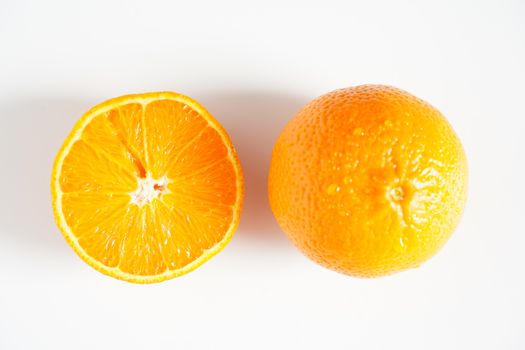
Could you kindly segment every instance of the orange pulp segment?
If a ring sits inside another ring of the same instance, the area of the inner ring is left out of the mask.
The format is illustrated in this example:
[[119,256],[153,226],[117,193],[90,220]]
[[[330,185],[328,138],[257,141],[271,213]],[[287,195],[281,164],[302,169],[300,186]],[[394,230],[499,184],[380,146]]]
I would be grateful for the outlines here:
[[52,191],[54,214],[59,227],[67,241],[84,261],[101,272],[116,278],[137,283],[158,282],[184,274],[198,267],[222,249],[230,240],[239,222],[243,193],[243,177],[238,157],[227,133],[213,117],[197,102],[178,93],[159,92],[124,96],[106,101],[87,112],[77,123],[56,157],[52,175]]

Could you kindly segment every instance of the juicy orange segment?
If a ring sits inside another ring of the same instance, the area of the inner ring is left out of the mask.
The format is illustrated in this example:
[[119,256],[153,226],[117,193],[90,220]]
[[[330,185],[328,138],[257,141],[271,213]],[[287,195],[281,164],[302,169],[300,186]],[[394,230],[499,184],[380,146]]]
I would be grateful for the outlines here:
[[176,93],[162,92],[124,96],[104,102],[86,113],[77,123],[58,154],[53,169],[51,185],[55,218],[64,236],[80,257],[96,269],[113,277],[137,283],[157,282],[178,276],[195,269],[223,248],[231,238],[238,224],[243,194],[243,181],[241,168],[234,148],[226,132],[212,116],[194,100]]

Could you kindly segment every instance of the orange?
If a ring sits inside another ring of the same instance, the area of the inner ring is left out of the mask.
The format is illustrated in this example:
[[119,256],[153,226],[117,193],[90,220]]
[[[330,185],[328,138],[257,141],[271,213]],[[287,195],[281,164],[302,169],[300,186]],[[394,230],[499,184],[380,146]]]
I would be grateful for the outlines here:
[[222,249],[230,240],[238,225],[243,195],[243,178],[238,158],[228,134],[211,115],[197,102],[178,93],[159,92],[124,96],[106,101],[87,112],[76,124],[57,155],[52,171],[51,188],[55,219],[66,240],[83,260],[102,273],[130,282],[143,283],[158,282],[184,274],[198,267]]
[[467,162],[461,143],[450,125],[440,112],[429,104],[402,90],[393,87],[378,85],[365,85],[333,91],[310,102],[284,128],[274,147],[269,176],[269,198],[272,210],[279,224],[291,240],[304,254],[325,267],[353,276],[370,277],[385,275],[416,267],[434,255],[445,243],[457,225],[465,203],[467,186]]

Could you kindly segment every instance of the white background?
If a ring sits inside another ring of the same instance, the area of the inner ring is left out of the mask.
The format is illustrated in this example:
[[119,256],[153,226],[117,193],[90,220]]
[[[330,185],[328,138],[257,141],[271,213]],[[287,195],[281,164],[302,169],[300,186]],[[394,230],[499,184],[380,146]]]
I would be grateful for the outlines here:
[[[525,102],[525,1],[473,1],[256,1],[28,1],[0,0],[0,290],[0,349],[501,349],[525,349],[525,204]],[[332,89],[366,83],[382,83],[398,86],[432,103],[448,117],[464,144],[470,164],[470,195],[465,215],[456,233],[440,253],[418,269],[379,279],[365,280],[344,276],[317,266],[301,255],[289,242],[274,221],[266,200],[266,179],[272,145],[281,127],[309,100]],[[134,285],[106,277],[83,263],[66,243],[54,223],[50,206],[49,175],[55,154],[77,118],[96,103],[122,94],[170,89],[192,96],[205,105],[228,130],[239,152],[246,177],[246,204],[241,224],[232,242],[216,257],[189,275],[156,285]]]

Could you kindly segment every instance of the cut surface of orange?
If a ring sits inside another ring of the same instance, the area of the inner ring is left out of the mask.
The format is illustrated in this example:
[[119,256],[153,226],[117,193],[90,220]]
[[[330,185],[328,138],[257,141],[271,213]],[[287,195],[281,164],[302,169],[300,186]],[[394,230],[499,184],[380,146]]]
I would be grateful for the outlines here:
[[87,112],[76,124],[57,155],[52,171],[51,188],[54,213],[58,225],[67,241],[81,258],[97,270],[113,277],[135,283],[153,283],[182,275],[198,267],[222,249],[229,241],[238,226],[243,196],[243,175],[236,152],[226,131],[200,104],[188,97],[173,92],[156,92],[124,96],[106,101]]

